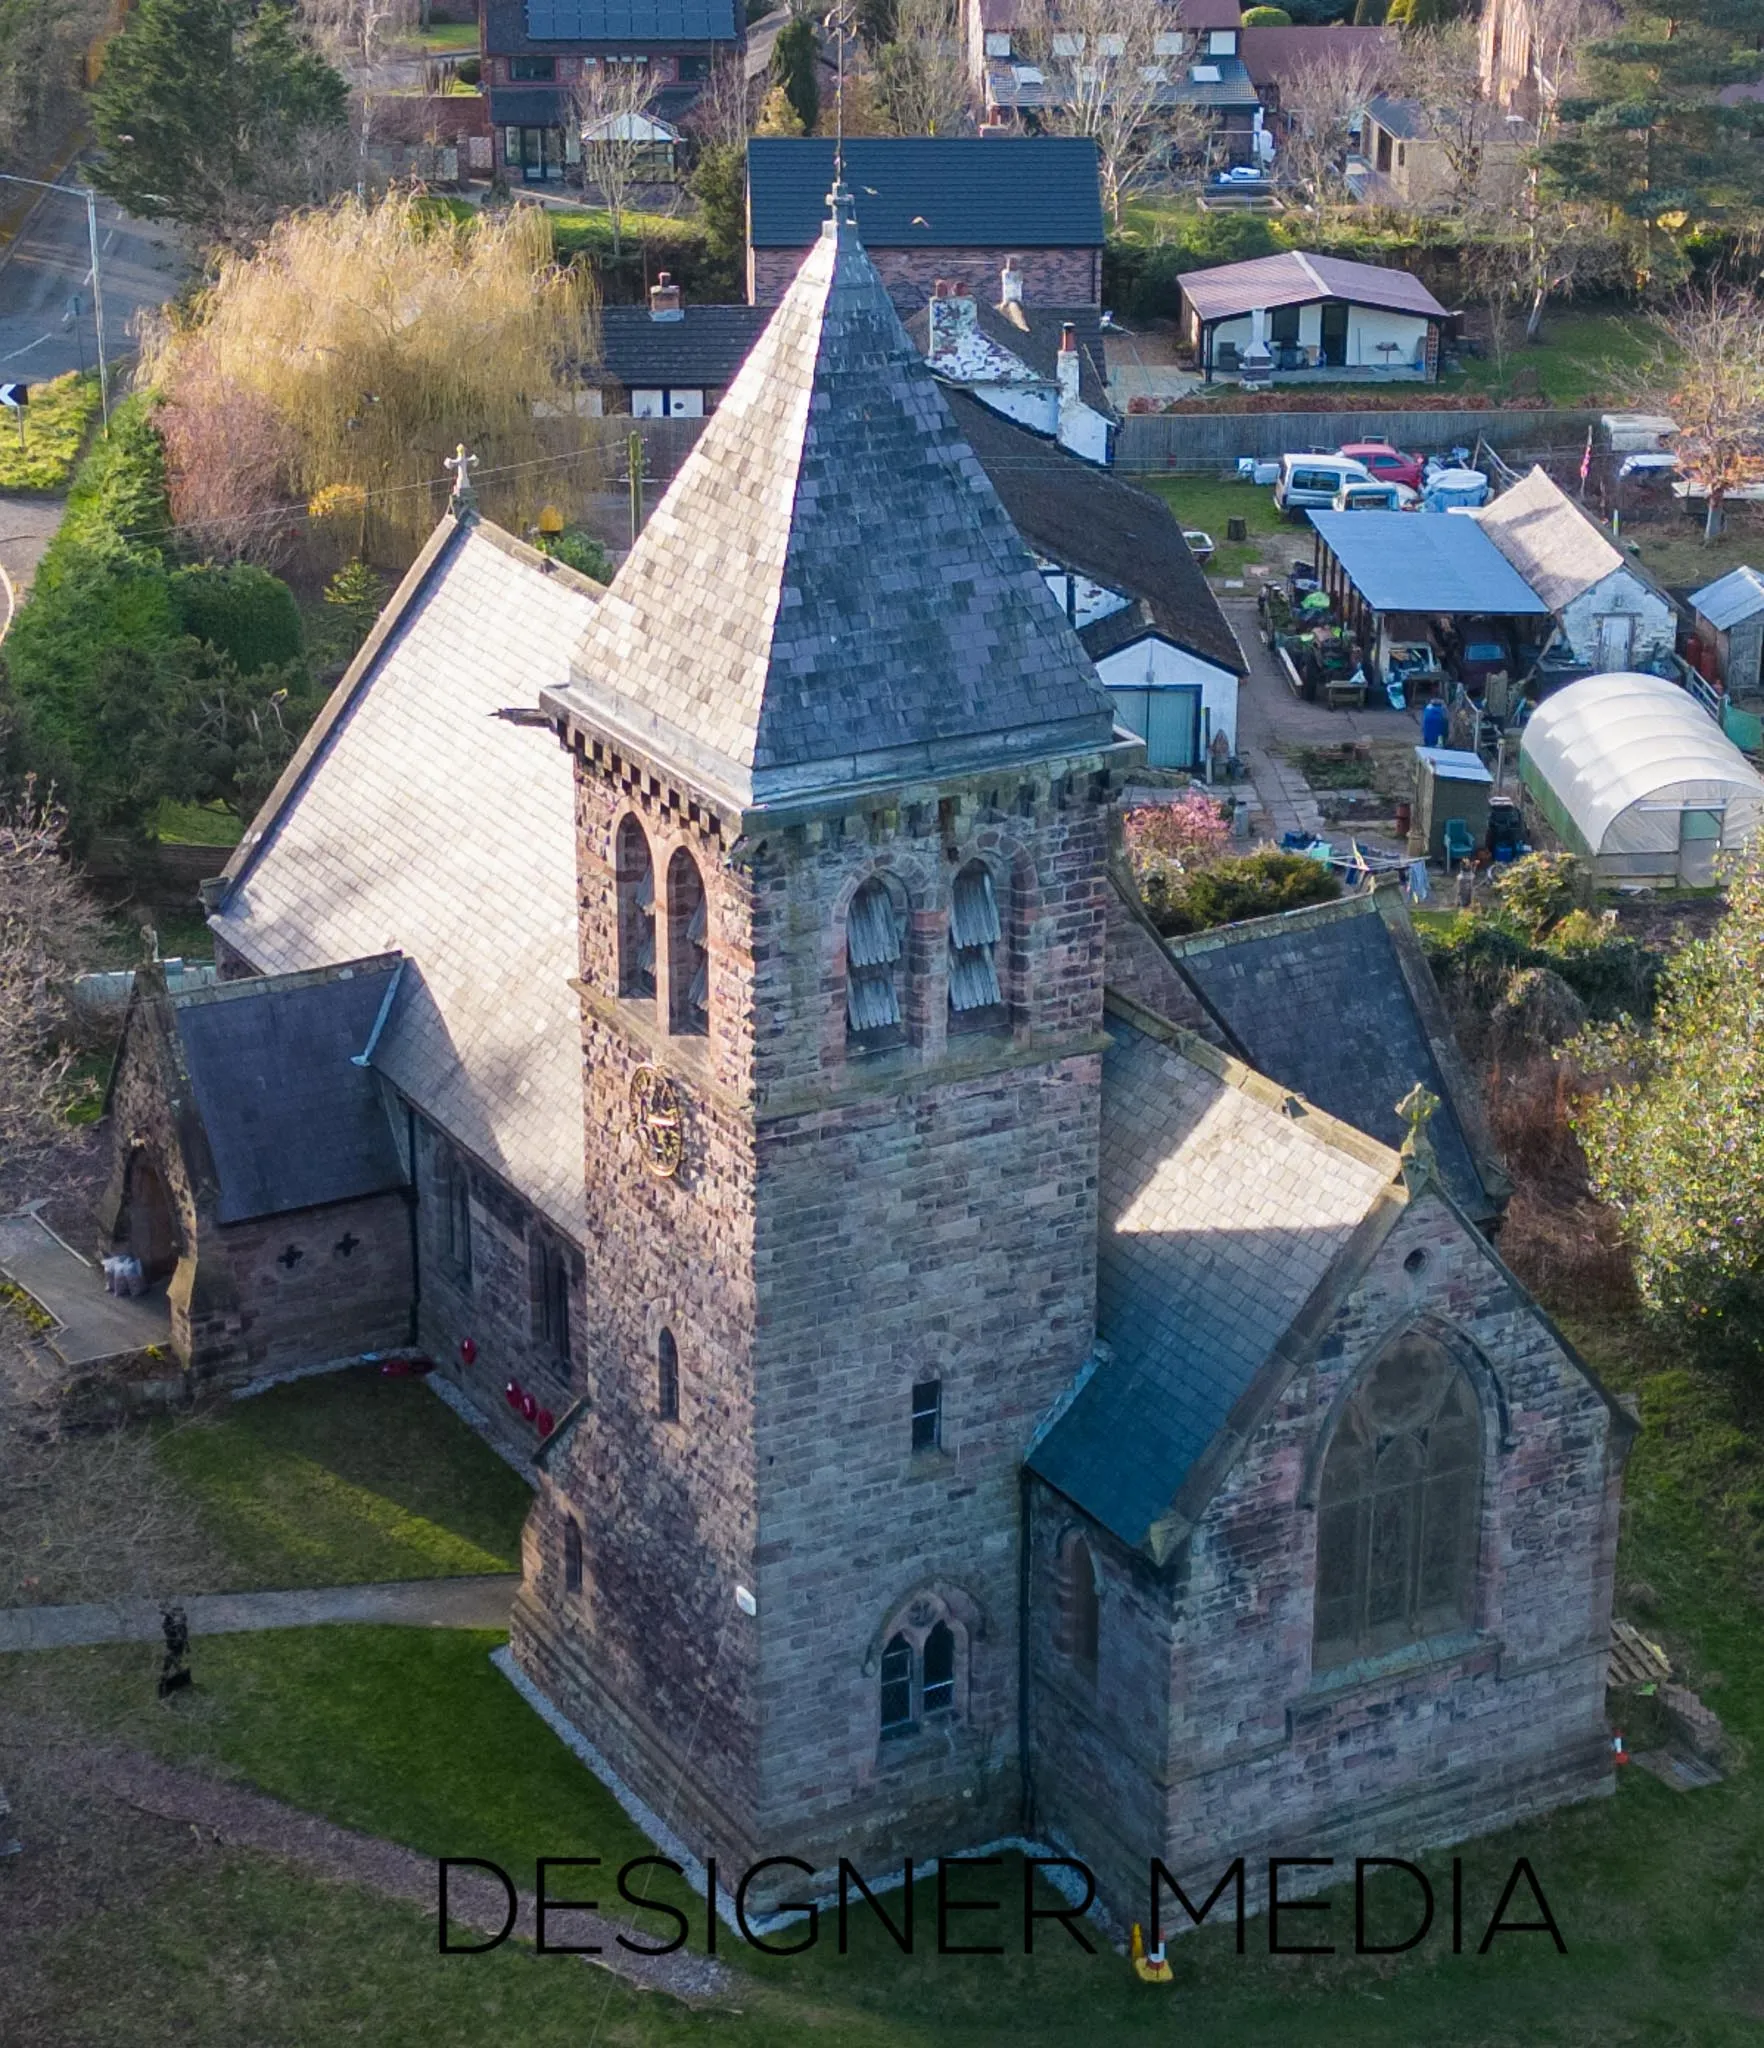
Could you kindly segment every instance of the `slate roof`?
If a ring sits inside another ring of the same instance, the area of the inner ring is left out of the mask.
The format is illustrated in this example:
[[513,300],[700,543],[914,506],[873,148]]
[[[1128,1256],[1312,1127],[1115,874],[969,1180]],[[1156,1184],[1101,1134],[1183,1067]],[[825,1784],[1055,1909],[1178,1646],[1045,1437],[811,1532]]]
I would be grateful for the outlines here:
[[[1557,612],[1629,562],[1608,537],[1556,484],[1539,465],[1472,516],[1551,612]],[[1634,572],[1638,582],[1649,581],[1639,569]]]
[[565,44],[604,43],[666,48],[709,42],[734,42],[740,34],[734,0],[482,0],[484,48],[492,55],[548,53]]
[[1131,1547],[1147,1544],[1153,1530],[1197,1479],[1295,1326],[1317,1309],[1371,1225],[1400,1211],[1396,1156],[1315,1112],[1285,1113],[1278,1088],[1193,1037],[1112,1000],[1106,1022],[1099,1177],[1099,1333],[1108,1353],[1028,1455],[1031,1469]]
[[[845,142],[846,182],[852,194],[860,237],[869,248],[964,248],[1101,247],[1104,235],[1096,145],[1083,137],[984,138],[868,137]],[[749,240],[753,247],[800,248],[818,238],[833,174],[834,142],[818,138],[754,138],[748,145]]]
[[572,768],[551,730],[497,716],[506,707],[533,711],[540,687],[566,678],[570,655],[594,611],[594,587],[487,526],[461,527],[445,519],[230,864],[224,898],[209,923],[258,970],[277,974],[398,947],[409,957],[374,1062],[390,1082],[462,1146],[579,1241],[585,1228],[579,1008],[569,982],[578,971]]
[[1724,631],[1764,610],[1764,575],[1749,566],[1740,566],[1693,593],[1689,602],[1717,631]]
[[1209,322],[1241,316],[1252,311],[1335,298],[1361,305],[1436,318],[1445,318],[1445,310],[1418,279],[1400,270],[1332,257],[1291,251],[1181,274],[1176,281],[1201,320]]
[[[1079,395],[1083,402],[1110,419],[1117,415],[1107,392],[1107,368],[1100,310],[1095,307],[1063,308],[1017,305],[1003,307],[989,303],[983,291],[997,284],[997,278],[957,280],[976,289],[977,325],[981,334],[995,346],[1009,351],[1042,381],[1057,385],[1057,363],[1065,324],[1074,326],[1080,366]],[[929,308],[923,306],[906,320],[906,330],[922,355],[929,350]]]
[[182,1058],[216,1170],[218,1221],[227,1224],[378,1194],[404,1185],[405,1175],[374,1073],[353,1060],[366,1049],[398,978],[400,961],[384,957],[307,974],[217,984],[167,998]]
[[955,392],[948,399],[959,430],[979,458],[1023,539],[1040,555],[1136,600],[1133,604],[1082,629],[1079,637],[1093,661],[1154,631],[1180,647],[1241,677],[1248,667],[1235,636],[1166,503],[1011,422],[966,393]]
[[1509,1186],[1490,1145],[1473,1081],[1463,1072],[1434,984],[1397,891],[1385,890],[1232,925],[1164,942],[1179,971],[1222,1023],[1233,1049],[1250,1065],[1347,1124],[1394,1148],[1405,1134],[1395,1106],[1418,1080],[1442,1099],[1429,1127],[1443,1184],[1469,1217],[1483,1223],[1499,1213]]
[[601,310],[602,362],[586,373],[597,383],[615,382],[627,387],[675,387],[719,389],[730,384],[766,324],[771,309],[744,305],[687,305],[680,320],[654,320],[646,306],[608,306]]
[[588,623],[568,687],[545,692],[546,710],[657,753],[718,800],[747,808],[857,785],[1110,745],[1113,707],[915,349],[851,225],[830,223]]
[[1379,95],[1368,100],[1366,110],[1373,121],[1393,137],[1408,140],[1424,139],[1430,134],[1430,124],[1424,107],[1416,100]]

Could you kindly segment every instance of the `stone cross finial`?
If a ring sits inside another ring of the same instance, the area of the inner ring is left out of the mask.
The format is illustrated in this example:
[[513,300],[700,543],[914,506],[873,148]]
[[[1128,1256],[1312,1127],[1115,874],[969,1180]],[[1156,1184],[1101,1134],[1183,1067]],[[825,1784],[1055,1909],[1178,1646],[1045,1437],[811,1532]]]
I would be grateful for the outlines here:
[[454,456],[444,459],[444,468],[453,473],[454,480],[451,496],[451,507],[457,517],[476,511],[476,499],[471,480],[472,471],[476,468],[479,458],[468,451],[463,443],[457,445]]
[[1396,1107],[1397,1113],[1409,1128],[1400,1149],[1405,1181],[1413,1188],[1436,1170],[1437,1160],[1427,1129],[1431,1119],[1440,1106],[1440,1098],[1418,1081]]

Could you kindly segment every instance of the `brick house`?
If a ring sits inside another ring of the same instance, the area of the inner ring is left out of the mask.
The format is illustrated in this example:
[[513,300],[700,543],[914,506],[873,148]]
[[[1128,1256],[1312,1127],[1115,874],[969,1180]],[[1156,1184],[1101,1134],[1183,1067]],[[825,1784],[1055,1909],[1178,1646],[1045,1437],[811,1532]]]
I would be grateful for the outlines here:
[[642,66],[655,88],[649,111],[659,120],[672,123],[692,107],[718,56],[739,54],[745,30],[735,0],[642,0],[613,6],[609,0],[479,0],[482,88],[488,99],[496,170],[513,182],[560,183],[580,164],[579,126],[572,113],[572,94],[586,73],[601,64]]
[[[1499,1195],[1448,1142],[1465,1111],[1398,966],[1380,968],[1396,1011],[1351,1084],[1373,1108],[1432,1076],[1446,1106],[1395,1149],[1247,1064],[1231,960],[1182,955],[1152,933],[1111,851],[1118,788],[1143,757],[845,219],[830,226],[609,590],[601,594],[462,512],[445,520],[229,870],[212,917],[228,968],[271,1007],[288,976],[395,947],[394,981],[358,1054],[331,1052],[339,1088],[379,1090],[411,1206],[416,1328],[462,1398],[532,1455],[537,1486],[510,1638],[515,1673],[668,1841],[732,1874],[767,1852],[866,1870],[1012,1839],[1061,1844],[1091,1864],[1114,1911],[1142,1915],[1149,1857],[1208,1886],[1233,1855],[1409,1852],[1611,1787],[1602,1711],[1618,1487],[1632,1426],[1505,1270],[1459,1190]],[[1380,961],[1397,907],[1257,934],[1259,1002],[1299,1008],[1343,952]],[[511,1381],[550,1411],[542,1446],[504,1396]]]
[[[979,284],[1000,276],[1008,258],[1017,258],[1025,306],[1098,307],[1104,234],[1095,143],[1077,137],[864,137],[845,143],[846,171],[866,248],[903,319],[929,302],[940,280]],[[754,305],[777,305],[818,237],[833,169],[834,142],[818,138],[754,138],[748,145],[748,299]]]

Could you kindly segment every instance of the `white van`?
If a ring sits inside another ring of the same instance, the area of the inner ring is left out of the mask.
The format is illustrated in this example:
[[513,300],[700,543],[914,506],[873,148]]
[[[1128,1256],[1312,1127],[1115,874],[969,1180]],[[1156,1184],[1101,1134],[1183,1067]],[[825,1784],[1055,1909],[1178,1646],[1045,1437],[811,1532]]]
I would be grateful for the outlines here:
[[1280,460],[1280,473],[1273,490],[1274,505],[1287,519],[1298,520],[1306,511],[1333,509],[1338,494],[1347,483],[1374,483],[1370,471],[1357,459],[1331,454],[1285,454]]

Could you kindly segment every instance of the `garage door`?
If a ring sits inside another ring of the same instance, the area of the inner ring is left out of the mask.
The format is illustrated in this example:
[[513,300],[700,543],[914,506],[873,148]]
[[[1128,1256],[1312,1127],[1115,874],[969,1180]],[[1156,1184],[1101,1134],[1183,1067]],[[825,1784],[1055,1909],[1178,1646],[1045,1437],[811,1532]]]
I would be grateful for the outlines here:
[[1149,766],[1191,769],[1202,766],[1200,738],[1201,716],[1201,692],[1198,688],[1172,687],[1156,689],[1111,689],[1119,720],[1146,741]]

